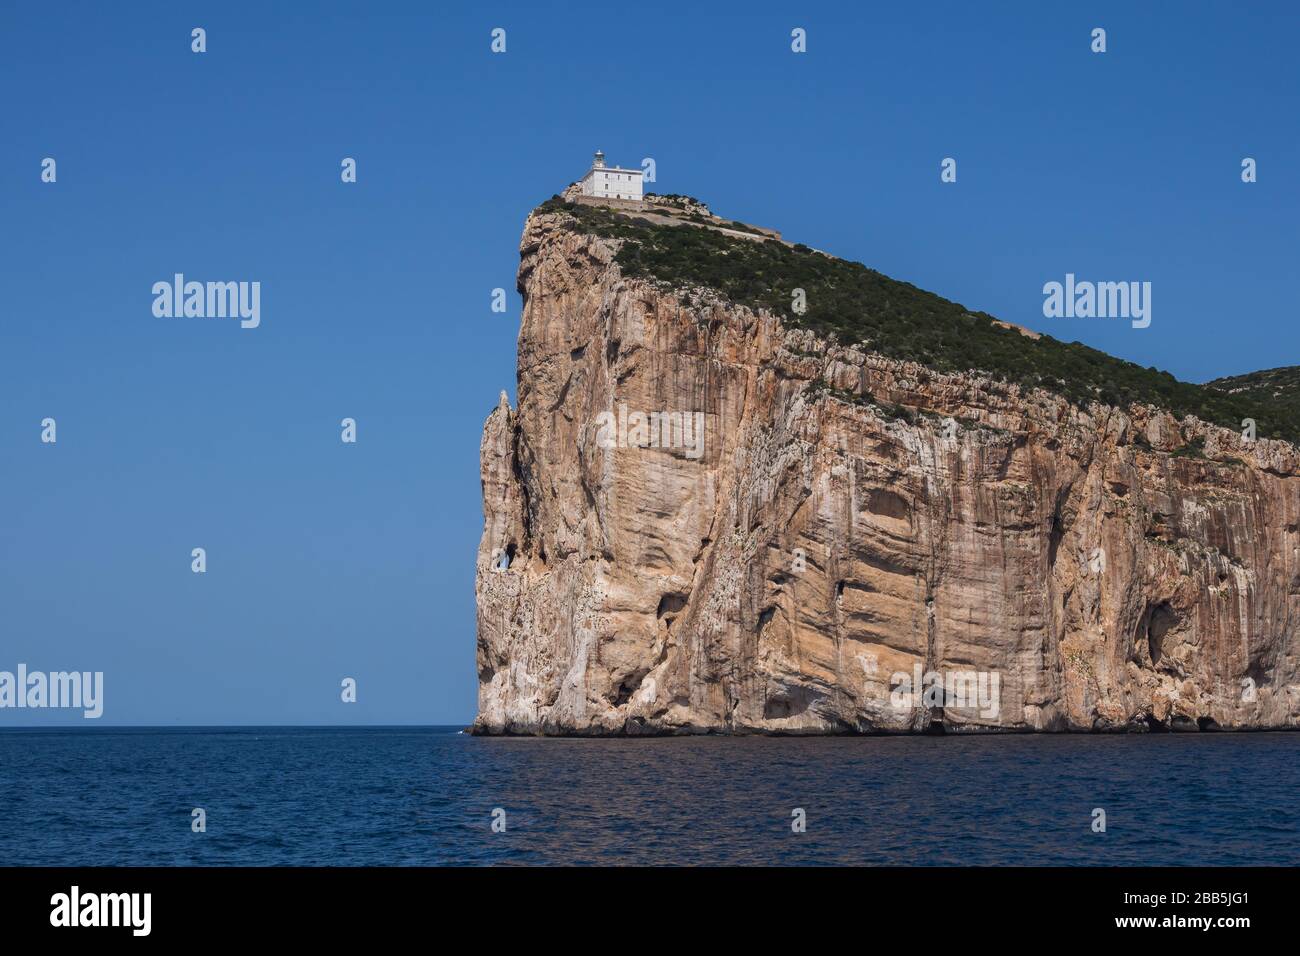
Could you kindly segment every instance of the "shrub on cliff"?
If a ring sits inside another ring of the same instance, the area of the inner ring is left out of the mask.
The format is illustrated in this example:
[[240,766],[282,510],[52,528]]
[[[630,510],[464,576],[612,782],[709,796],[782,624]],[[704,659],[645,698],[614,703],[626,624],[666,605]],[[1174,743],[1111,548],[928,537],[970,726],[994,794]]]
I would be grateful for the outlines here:
[[[674,287],[707,286],[731,301],[781,316],[788,325],[807,328],[846,344],[865,343],[870,349],[896,359],[916,361],[944,372],[979,371],[1001,380],[1054,391],[1081,405],[1094,400],[1120,407],[1139,402],[1169,409],[1177,418],[1189,415],[1236,430],[1245,417],[1257,421],[1258,436],[1300,442],[1300,387],[1291,389],[1289,402],[1270,397],[1274,382],[1233,390],[1181,382],[1166,372],[1122,360],[1077,342],[1066,343],[1045,334],[1035,340],[996,324],[994,318],[856,263],[828,256],[801,245],[789,246],[779,241],[742,239],[704,228],[661,225],[599,207],[567,203],[555,196],[539,208],[538,212],[567,212],[579,232],[626,240],[616,260],[626,276],[656,280]],[[794,289],[804,289],[806,312],[795,313],[792,306]]]

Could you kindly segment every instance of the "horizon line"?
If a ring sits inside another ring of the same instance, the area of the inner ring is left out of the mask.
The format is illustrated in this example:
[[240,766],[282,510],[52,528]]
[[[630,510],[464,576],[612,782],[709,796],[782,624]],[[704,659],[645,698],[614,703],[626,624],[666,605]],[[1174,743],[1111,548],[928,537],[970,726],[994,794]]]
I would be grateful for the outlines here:
[[405,729],[469,727],[473,720],[465,722],[441,723],[385,723],[363,724],[262,724],[258,723],[240,724],[93,724],[0,725],[0,731],[41,730],[111,730],[226,729],[389,729],[396,728]]

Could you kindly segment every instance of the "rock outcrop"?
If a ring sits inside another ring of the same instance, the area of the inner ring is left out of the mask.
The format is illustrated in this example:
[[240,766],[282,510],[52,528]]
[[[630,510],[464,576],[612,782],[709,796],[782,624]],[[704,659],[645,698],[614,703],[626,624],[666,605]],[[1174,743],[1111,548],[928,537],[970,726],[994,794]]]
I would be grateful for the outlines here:
[[[1151,408],[1078,407],[1051,393],[968,375],[951,375],[825,340],[699,290],[671,290],[623,276],[614,258],[620,242],[567,229],[563,212],[530,216],[522,239],[518,284],[525,302],[518,344],[518,409],[503,399],[487,420],[480,449],[485,518],[477,569],[479,710],[474,732],[544,734],[931,732],[1286,728],[1300,725],[1300,455],[1286,441],[1243,442],[1235,432]],[[978,676],[988,694],[966,693]]]

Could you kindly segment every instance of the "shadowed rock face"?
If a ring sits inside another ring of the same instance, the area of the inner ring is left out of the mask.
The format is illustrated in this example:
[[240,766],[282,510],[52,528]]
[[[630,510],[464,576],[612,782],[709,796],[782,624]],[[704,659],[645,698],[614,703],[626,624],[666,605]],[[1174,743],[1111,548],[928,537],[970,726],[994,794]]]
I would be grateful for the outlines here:
[[[623,278],[613,259],[620,242],[565,230],[563,213],[530,217],[523,235],[518,283],[525,302],[518,345],[518,409],[503,399],[487,420],[480,449],[485,521],[477,570],[479,706],[475,732],[545,734],[929,732],[933,731],[1282,728],[1300,725],[1300,481],[1296,448],[1280,441],[1244,442],[1233,432],[1149,408],[1079,410],[1060,398],[972,376],[949,375],[834,344],[698,290],[675,293]],[[605,447],[600,414],[702,412],[703,454],[686,447]],[[924,699],[898,693],[899,678],[930,672],[947,682]],[[961,694],[961,680],[982,673],[994,704]],[[1171,454],[1200,438],[1203,453]]]

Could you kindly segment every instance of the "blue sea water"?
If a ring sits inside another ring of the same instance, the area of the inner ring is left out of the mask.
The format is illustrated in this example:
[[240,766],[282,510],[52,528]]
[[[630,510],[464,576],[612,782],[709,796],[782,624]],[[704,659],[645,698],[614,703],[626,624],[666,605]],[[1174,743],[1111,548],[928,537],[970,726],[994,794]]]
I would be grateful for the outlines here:
[[[473,737],[445,728],[0,729],[0,865],[870,864],[1300,865],[1300,734],[838,738],[505,739]],[[206,810],[206,833],[191,832],[192,809]],[[791,832],[793,809],[806,811],[807,832]],[[1094,807],[1106,812],[1106,832],[1092,832]],[[505,810],[505,833],[491,830],[494,808]]]

